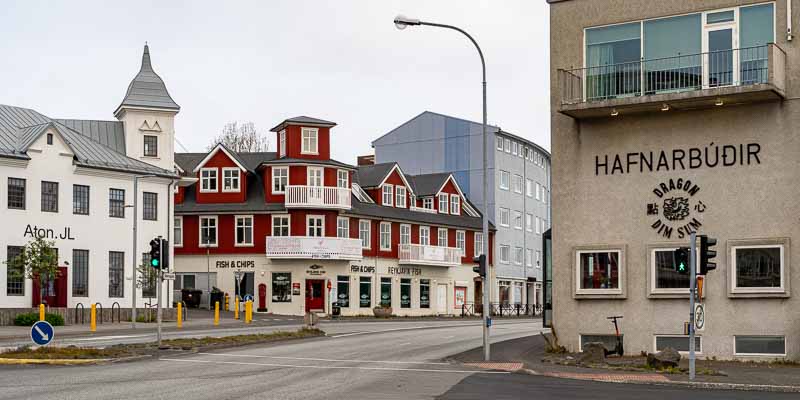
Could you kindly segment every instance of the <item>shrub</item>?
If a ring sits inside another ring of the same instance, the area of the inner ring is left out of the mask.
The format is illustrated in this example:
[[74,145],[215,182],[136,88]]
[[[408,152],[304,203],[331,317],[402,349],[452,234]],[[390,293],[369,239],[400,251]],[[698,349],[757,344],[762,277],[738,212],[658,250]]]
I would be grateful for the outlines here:
[[[14,325],[19,326],[31,326],[39,320],[39,314],[34,312],[19,314],[15,317]],[[64,326],[64,320],[62,316],[58,314],[46,313],[45,316],[45,320],[53,326]]]

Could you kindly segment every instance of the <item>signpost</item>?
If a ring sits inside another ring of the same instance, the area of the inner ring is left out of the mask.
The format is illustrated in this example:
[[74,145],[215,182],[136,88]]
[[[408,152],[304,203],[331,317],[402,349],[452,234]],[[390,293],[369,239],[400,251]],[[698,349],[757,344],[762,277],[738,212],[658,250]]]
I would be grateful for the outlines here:
[[697,258],[696,243],[696,232],[692,232],[690,236],[690,257],[689,261],[690,267],[690,307],[689,330],[689,379],[694,381],[695,375],[695,321],[695,297],[697,272],[696,263]]
[[45,321],[37,321],[31,328],[30,336],[33,342],[38,345],[43,346],[47,345],[53,340],[54,336],[54,328],[49,322]]

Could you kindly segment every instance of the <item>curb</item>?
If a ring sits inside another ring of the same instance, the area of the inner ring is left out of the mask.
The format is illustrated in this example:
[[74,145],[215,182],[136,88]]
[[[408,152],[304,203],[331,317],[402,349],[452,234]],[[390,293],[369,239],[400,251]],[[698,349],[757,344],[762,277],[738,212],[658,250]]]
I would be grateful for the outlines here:
[[110,359],[27,359],[5,358],[0,358],[0,365],[95,365],[114,361]]
[[523,368],[518,371],[524,373],[531,375],[562,379],[567,379],[610,383],[665,386],[682,387],[696,389],[725,390],[789,393],[800,393],[800,386],[784,385],[747,384],[731,383],[703,382],[672,381],[662,375],[652,375],[642,374],[641,377],[662,377],[657,379],[609,379],[602,377],[614,374],[583,374],[583,377],[578,374],[574,374],[570,376],[566,376],[562,374],[550,372],[539,372],[531,369]]

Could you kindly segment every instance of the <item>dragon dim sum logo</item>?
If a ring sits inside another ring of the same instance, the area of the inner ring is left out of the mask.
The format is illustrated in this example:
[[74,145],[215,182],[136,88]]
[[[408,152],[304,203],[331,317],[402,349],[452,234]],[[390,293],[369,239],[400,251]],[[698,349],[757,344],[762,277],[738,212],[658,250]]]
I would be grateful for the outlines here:
[[700,187],[689,179],[677,178],[679,179],[670,179],[657,185],[652,191],[655,196],[654,201],[646,204],[646,215],[656,219],[650,225],[653,230],[666,239],[678,238],[683,239],[693,232],[697,232],[702,225],[700,218],[702,214],[706,212],[707,207],[699,198]]

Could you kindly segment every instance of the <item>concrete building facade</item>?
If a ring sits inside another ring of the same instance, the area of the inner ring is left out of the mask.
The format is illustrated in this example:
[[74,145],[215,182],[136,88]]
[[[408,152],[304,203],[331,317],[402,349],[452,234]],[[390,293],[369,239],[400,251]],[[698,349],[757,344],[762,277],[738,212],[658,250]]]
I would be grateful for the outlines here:
[[800,138],[793,132],[800,116],[798,50],[790,28],[800,19],[800,5],[793,1],[713,0],[652,1],[640,0],[550,0],[550,35],[553,175],[553,321],[561,342],[575,352],[587,341],[610,341],[615,329],[605,317],[621,315],[626,353],[652,352],[669,346],[685,352],[690,344],[682,329],[689,316],[689,278],[676,272],[672,249],[687,245],[691,231],[718,239],[715,270],[705,276],[704,301],[704,326],[697,339],[700,357],[741,358],[800,358],[800,304],[796,242],[799,235]]
[[[493,126],[487,126],[491,147],[489,153],[489,183],[488,216],[497,229],[495,251],[498,256],[495,265],[496,278],[492,287],[492,303],[541,305],[541,285],[543,260],[542,235],[550,226],[550,154],[537,144]],[[459,184],[479,210],[483,210],[482,171],[482,124],[432,112],[426,111],[373,141],[372,145],[375,150],[375,162],[397,162],[410,173],[417,174],[452,172]]]

